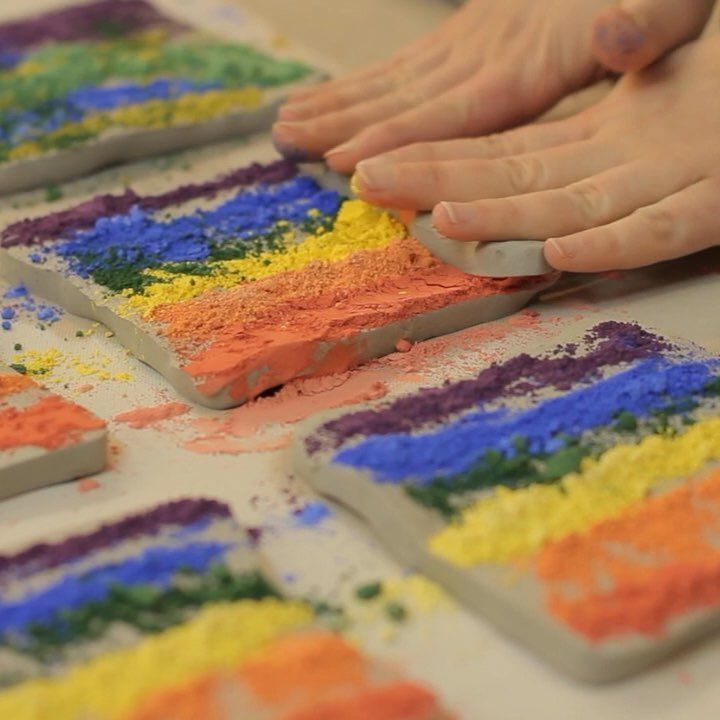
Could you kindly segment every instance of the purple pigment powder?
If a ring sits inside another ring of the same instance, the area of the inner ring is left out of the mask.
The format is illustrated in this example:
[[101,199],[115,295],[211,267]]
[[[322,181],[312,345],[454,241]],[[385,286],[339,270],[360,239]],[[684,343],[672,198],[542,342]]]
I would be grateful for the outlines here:
[[30,547],[17,554],[0,556],[0,583],[16,577],[23,577],[33,573],[53,568],[102,548],[133,537],[157,535],[167,525],[187,525],[205,517],[223,518],[232,516],[229,507],[223,503],[214,500],[199,498],[179,500],[157,506],[146,512],[126,517],[118,521],[104,525],[89,533],[71,537],[54,544],[41,543]]
[[38,17],[0,25],[0,49],[5,50],[20,50],[50,42],[70,42],[88,40],[102,40],[155,27],[162,27],[169,30],[181,31],[186,27],[162,15],[150,4],[142,0],[100,0],[93,3],[77,5],[45,14]]
[[597,345],[585,355],[577,358],[575,350],[548,357],[532,357],[523,353],[500,364],[494,364],[484,370],[474,379],[421,390],[415,394],[398,399],[386,407],[349,414],[328,423],[318,430],[321,437],[312,437],[307,440],[307,451],[314,453],[327,446],[337,448],[353,437],[397,433],[408,433],[428,423],[439,422],[465,410],[505,397],[516,397],[547,387],[563,391],[580,382],[588,382],[598,377],[601,369],[659,355],[672,347],[667,341],[634,323],[609,321],[595,325],[587,335],[585,340]]
[[212,198],[223,191],[259,183],[278,184],[294,177],[298,171],[297,166],[285,159],[266,165],[255,163],[205,183],[185,185],[161,194],[142,196],[129,189],[121,195],[100,195],[69,209],[39,217],[22,220],[7,227],[0,236],[0,247],[28,246],[61,237],[72,232],[91,229],[99,218],[125,214],[135,205],[144,210],[154,211],[199,198]]

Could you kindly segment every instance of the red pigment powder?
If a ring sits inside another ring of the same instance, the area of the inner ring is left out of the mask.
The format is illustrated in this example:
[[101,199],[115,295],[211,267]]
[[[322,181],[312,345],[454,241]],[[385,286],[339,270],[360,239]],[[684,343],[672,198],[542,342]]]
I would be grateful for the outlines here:
[[598,524],[583,534],[576,534],[547,546],[538,554],[535,564],[538,577],[549,585],[547,600],[550,611],[592,640],[635,632],[661,634],[669,620],[682,613],[720,603],[720,548],[716,543],[720,526],[720,470],[699,481],[693,482],[648,500],[614,518]]
[[7,408],[0,411],[0,450],[7,450],[25,446],[35,446],[51,450],[70,445],[80,440],[84,432],[105,428],[105,423],[80,406],[56,396],[48,396],[24,409]]
[[186,404],[178,402],[171,402],[150,407],[140,407],[127,412],[116,415],[113,420],[117,422],[126,424],[130,427],[136,429],[140,429],[153,426],[163,421],[183,415],[189,411],[191,407]]
[[[339,263],[315,263],[298,271],[284,273],[221,293],[207,293],[193,300],[160,306],[152,312],[152,318],[162,324],[161,332],[181,356],[189,359],[183,369],[201,381],[200,390],[211,395],[235,380],[230,392],[235,397],[252,397],[297,375],[319,375],[348,370],[361,362],[363,346],[358,334],[363,330],[376,328],[463,301],[512,291],[539,281],[524,279],[496,280],[467,275],[435,260],[424,247],[407,237],[380,251],[359,252]],[[259,368],[268,369],[248,383],[245,375]]]
[[0,398],[6,397],[11,395],[16,394],[36,385],[27,375],[14,374],[0,374]]

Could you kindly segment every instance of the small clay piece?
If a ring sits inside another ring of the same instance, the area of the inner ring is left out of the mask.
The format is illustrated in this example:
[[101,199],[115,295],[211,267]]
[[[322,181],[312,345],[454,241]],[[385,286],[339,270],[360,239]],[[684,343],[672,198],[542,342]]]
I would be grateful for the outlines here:
[[85,409],[42,388],[26,375],[0,364],[0,500],[28,491],[102,471],[105,467],[107,436],[104,422]]

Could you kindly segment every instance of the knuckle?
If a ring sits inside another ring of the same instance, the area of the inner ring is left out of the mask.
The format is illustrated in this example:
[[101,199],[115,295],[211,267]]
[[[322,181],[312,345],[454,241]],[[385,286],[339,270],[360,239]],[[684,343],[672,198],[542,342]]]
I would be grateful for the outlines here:
[[574,209],[575,209],[583,220],[593,222],[602,220],[606,218],[608,214],[608,199],[606,191],[602,188],[593,180],[585,180],[569,186],[566,190],[570,196],[570,200]]
[[502,159],[501,171],[507,180],[510,190],[516,194],[525,194],[543,187],[545,183],[546,173],[545,165],[537,156],[529,155],[523,157],[519,156],[513,156]]
[[640,218],[648,229],[651,240],[664,244],[669,244],[678,238],[678,221],[676,215],[668,209],[659,207],[648,207],[640,211]]
[[508,147],[507,134],[503,133],[493,133],[482,139],[489,156],[496,156],[498,157],[509,154]]

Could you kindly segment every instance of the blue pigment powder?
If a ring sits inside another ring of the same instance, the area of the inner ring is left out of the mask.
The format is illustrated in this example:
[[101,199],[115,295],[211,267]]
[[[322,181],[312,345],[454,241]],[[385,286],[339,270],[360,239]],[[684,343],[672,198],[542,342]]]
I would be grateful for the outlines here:
[[649,359],[629,369],[584,388],[544,401],[529,409],[514,412],[506,408],[470,413],[433,431],[414,435],[400,433],[369,437],[353,447],[341,450],[332,457],[335,463],[371,471],[376,482],[411,482],[420,486],[441,475],[456,475],[469,471],[491,448],[509,458],[515,455],[517,438],[522,437],[527,441],[527,451],[534,455],[552,453],[564,447],[568,436],[576,438],[583,432],[606,427],[623,411],[641,417],[647,417],[654,411],[663,410],[670,404],[687,400],[691,394],[702,390],[713,377],[713,369],[719,365],[718,361],[691,361],[678,364],[666,359]]

